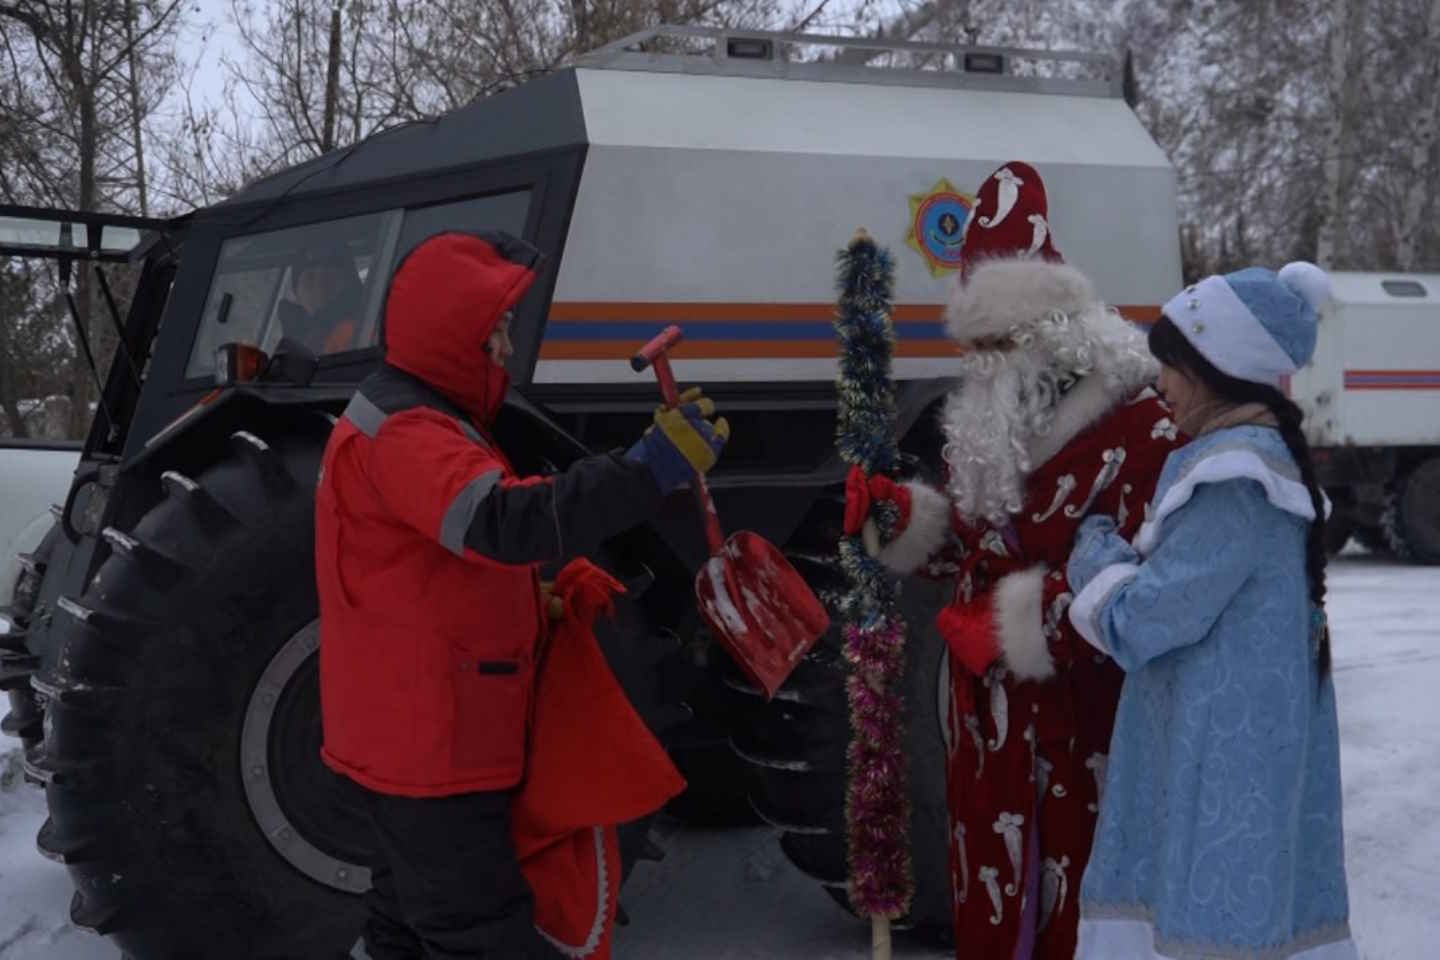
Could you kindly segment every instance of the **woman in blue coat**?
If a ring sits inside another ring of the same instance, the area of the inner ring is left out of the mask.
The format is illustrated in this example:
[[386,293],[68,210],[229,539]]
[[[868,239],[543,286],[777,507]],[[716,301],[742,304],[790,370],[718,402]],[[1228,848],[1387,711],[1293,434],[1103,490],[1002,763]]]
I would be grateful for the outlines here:
[[1127,671],[1108,760],[1094,849],[1082,883],[1078,960],[1240,960],[1354,960],[1344,868],[1338,734],[1325,614],[1324,503],[1301,429],[1302,413],[1279,389],[1314,353],[1319,312],[1329,301],[1329,278],[1313,265],[1298,262],[1276,273],[1256,268],[1208,278],[1172,298],[1150,336],[1150,349],[1163,365],[1159,386],[1174,410],[1177,425],[1194,440],[1170,455],[1134,543],[1119,538],[1108,518],[1093,518],[1080,529],[1067,571],[1075,596],[1069,616],[1081,635]]

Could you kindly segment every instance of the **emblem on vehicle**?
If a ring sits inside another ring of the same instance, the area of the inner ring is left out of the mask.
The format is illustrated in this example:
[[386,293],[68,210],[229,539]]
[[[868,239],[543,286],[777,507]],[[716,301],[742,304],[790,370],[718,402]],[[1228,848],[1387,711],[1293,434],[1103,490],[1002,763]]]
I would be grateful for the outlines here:
[[976,202],[975,197],[960,192],[946,179],[941,178],[928,193],[911,195],[909,199],[910,223],[906,238],[907,244],[921,254],[934,277],[959,269],[966,227]]

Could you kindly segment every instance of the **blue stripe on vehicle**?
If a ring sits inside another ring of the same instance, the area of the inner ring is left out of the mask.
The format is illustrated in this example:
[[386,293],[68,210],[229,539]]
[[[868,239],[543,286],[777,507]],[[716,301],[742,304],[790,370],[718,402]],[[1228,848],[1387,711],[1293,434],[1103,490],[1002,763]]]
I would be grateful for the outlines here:
[[[717,341],[833,341],[836,336],[834,327],[827,323],[781,322],[746,323],[742,322],[705,322],[685,326],[685,339],[692,342]],[[546,339],[577,341],[647,341],[666,328],[663,324],[636,322],[552,322],[546,326]],[[897,335],[902,339],[928,341],[944,340],[946,336],[943,326],[937,324],[905,324]]]

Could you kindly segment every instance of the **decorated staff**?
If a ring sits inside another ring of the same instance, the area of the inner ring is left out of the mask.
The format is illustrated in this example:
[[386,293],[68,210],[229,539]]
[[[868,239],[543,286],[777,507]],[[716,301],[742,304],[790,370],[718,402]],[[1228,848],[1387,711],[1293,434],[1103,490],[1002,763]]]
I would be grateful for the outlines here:
[[[903,733],[904,702],[902,685],[906,628],[898,607],[900,585],[897,577],[872,556],[878,541],[889,541],[900,522],[899,498],[878,495],[873,522],[866,523],[866,511],[848,509],[839,554],[852,586],[845,600],[844,654],[853,669],[847,685],[853,736],[848,752],[849,776],[846,810],[848,835],[851,905],[860,915],[871,918],[875,957],[890,956],[890,921],[908,913],[914,889],[909,849],[909,807]],[[899,450],[895,435],[896,412],[891,367],[894,339],[891,317],[893,258],[861,229],[838,258],[840,295],[834,327],[841,346],[837,447],[843,459],[853,467],[846,488],[859,485],[865,492],[847,490],[849,504],[870,503],[869,486],[895,487],[887,477],[899,467]]]

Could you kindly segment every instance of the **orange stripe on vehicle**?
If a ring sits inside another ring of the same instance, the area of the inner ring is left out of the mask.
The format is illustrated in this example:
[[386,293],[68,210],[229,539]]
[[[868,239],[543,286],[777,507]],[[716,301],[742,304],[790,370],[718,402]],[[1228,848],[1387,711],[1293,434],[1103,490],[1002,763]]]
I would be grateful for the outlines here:
[[[692,341],[682,342],[669,352],[673,359],[745,359],[768,358],[804,359],[835,359],[838,355],[837,344],[818,341]],[[645,343],[638,341],[546,341],[541,345],[540,360],[629,360]],[[895,356],[905,358],[932,358],[961,356],[962,350],[945,342],[908,342],[901,339],[896,345]]]
[[1124,317],[1134,323],[1147,326],[1153,324],[1159,320],[1162,314],[1162,308],[1158,305],[1122,305],[1115,307]]

